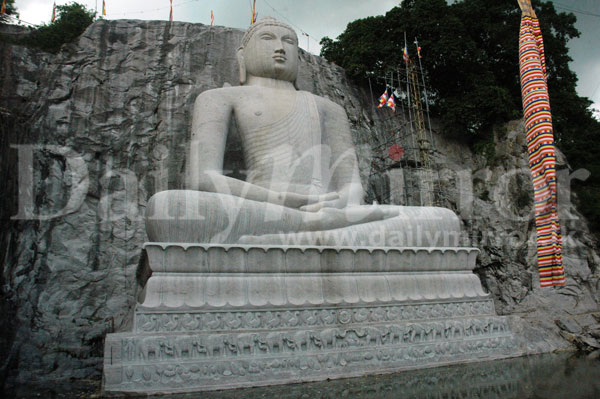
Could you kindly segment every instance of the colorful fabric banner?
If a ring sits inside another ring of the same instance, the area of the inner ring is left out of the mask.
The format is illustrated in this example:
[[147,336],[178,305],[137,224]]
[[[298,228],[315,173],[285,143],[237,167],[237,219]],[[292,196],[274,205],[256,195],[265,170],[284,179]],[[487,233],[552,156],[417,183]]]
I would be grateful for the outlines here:
[[403,58],[404,62],[408,63],[407,62],[409,61],[409,57],[406,45],[403,50]]
[[169,21],[173,21],[173,13],[172,0],[170,0],[170,10]]
[[253,0],[252,9],[251,21],[251,25],[255,23],[256,21],[257,16],[256,11],[256,0]]
[[54,2],[53,7],[52,15],[51,20],[52,23],[55,22],[56,18],[56,2]]
[[552,123],[546,77],[546,69],[543,42],[538,19],[523,13],[521,20],[519,43],[519,52],[520,74],[524,115],[530,167],[533,179],[536,229],[537,233],[537,255],[541,287],[564,285],[565,279],[562,258],[561,232],[558,217],[554,143]]
[[211,21],[210,25],[213,26],[214,26],[214,14],[212,9],[211,12]]
[[386,91],[380,96],[379,100],[379,104],[377,108],[381,108],[385,106],[387,104],[388,98],[388,93],[386,88]]
[[417,50],[418,58],[422,58],[421,53],[421,47],[419,46],[417,46]]
[[0,10],[0,14],[3,15],[6,13],[6,0],[3,0],[2,3],[1,9]]
[[392,94],[390,94],[386,104],[388,108],[389,107],[390,108],[395,112],[395,104],[394,95]]
[[102,7],[102,15],[105,16],[106,16],[106,9],[105,0],[103,0]]

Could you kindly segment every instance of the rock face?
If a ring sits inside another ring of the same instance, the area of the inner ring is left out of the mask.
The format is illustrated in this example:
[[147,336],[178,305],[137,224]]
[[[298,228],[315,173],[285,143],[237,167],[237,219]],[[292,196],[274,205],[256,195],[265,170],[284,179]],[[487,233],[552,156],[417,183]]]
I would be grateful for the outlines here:
[[[198,94],[207,89],[239,84],[235,51],[243,33],[233,29],[183,23],[120,20],[94,22],[76,43],[65,46],[57,56],[18,46],[0,45],[2,68],[0,96],[1,139],[1,170],[5,190],[0,210],[5,226],[0,233],[2,268],[1,324],[2,378],[8,386],[33,381],[101,376],[103,340],[107,332],[130,331],[133,308],[149,273],[141,245],[146,239],[143,217],[147,199],[158,190],[184,188],[192,104]],[[528,340],[530,353],[577,347],[598,347],[599,258],[597,248],[579,213],[570,204],[564,183],[561,216],[565,231],[565,265],[568,278],[566,288],[539,289],[535,259],[535,236],[524,137],[521,124],[515,121],[496,133],[496,141],[488,146],[496,151],[479,154],[436,133],[436,161],[440,171],[442,191],[448,205],[459,213],[464,223],[465,240],[481,249],[477,270],[485,287],[493,294],[498,313],[523,316],[520,334]],[[340,68],[318,57],[301,52],[299,88],[330,98],[346,109],[359,155],[363,184],[373,187],[372,158],[379,153],[375,145],[404,123],[403,117],[388,110],[376,110],[368,94],[351,85]],[[225,166],[234,175],[243,175],[243,160],[239,145],[232,136]],[[377,190],[391,190],[385,184]]]

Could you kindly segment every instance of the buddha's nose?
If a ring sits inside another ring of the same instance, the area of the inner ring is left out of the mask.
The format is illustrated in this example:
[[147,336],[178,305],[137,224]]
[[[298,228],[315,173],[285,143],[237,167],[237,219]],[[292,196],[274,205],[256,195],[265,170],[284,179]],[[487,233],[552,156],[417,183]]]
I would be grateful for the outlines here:
[[282,43],[278,43],[281,45],[275,50],[275,53],[278,53],[284,55],[286,54],[285,50],[284,50],[282,45],[280,44]]

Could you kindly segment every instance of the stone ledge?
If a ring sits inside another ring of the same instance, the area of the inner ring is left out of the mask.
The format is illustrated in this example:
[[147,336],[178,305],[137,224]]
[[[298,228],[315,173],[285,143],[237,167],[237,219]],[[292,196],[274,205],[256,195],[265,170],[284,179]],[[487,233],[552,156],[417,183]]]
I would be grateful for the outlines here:
[[254,329],[292,328],[320,326],[337,326],[355,323],[372,323],[432,320],[440,320],[453,317],[496,316],[492,299],[484,300],[457,301],[422,303],[405,303],[387,306],[341,307],[331,308],[326,307],[277,309],[253,308],[241,309],[237,311],[199,311],[192,309],[185,311],[167,311],[136,309],[134,321],[134,332],[143,333],[168,332],[232,331]]
[[283,307],[331,305],[380,305],[411,301],[466,299],[485,299],[490,295],[483,291],[479,278],[475,274],[468,272],[424,273],[355,273],[343,274],[339,273],[327,274],[245,274],[241,273],[224,275],[181,273],[154,273],[146,284],[144,301],[139,308],[152,309],[165,309],[192,308],[199,309],[214,308],[230,310],[254,306]]
[[479,250],[475,248],[451,247],[424,248],[416,247],[337,247],[315,246],[267,246],[148,242],[143,245],[147,252],[150,266],[153,272],[176,273],[345,273],[368,272],[421,272],[470,271],[474,269]]

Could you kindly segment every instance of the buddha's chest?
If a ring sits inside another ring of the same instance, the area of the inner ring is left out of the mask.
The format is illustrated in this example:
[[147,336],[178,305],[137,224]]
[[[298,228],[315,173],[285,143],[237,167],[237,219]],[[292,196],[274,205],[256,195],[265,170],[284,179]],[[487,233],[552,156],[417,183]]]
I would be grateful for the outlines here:
[[274,93],[258,93],[252,96],[245,96],[239,99],[234,108],[234,116],[238,128],[244,132],[249,132],[266,127],[273,126],[275,123],[291,113],[294,109],[296,101],[295,93],[288,94]]
[[249,97],[237,103],[234,112],[235,121],[244,146],[246,153],[262,152],[269,150],[274,151],[279,147],[291,147],[291,151],[300,155],[315,146],[321,145],[321,127],[319,112],[314,101],[308,93],[294,92],[277,93],[277,95],[268,92],[259,94],[253,97]]

